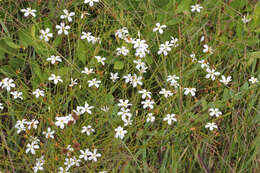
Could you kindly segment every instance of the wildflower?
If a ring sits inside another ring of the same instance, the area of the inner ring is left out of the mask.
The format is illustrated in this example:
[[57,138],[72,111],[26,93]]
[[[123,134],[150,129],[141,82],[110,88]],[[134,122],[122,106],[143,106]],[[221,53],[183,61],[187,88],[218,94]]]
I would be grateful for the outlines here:
[[0,82],[0,86],[2,86],[2,88],[7,88],[5,89],[9,92],[11,89],[12,88],[16,87],[14,86],[16,85],[12,82],[15,81],[13,79],[5,78]]
[[64,129],[64,124],[67,124],[68,122],[68,121],[67,117],[57,117],[55,118],[56,120],[55,125],[61,128],[62,129]]
[[228,85],[228,83],[232,81],[231,76],[228,76],[227,78],[223,75],[220,77],[223,78],[219,81],[226,85]]
[[163,28],[166,28],[166,25],[160,25],[160,23],[156,23],[156,27],[153,29],[153,33],[154,32],[158,31],[160,34],[163,34]]
[[88,85],[89,87],[96,86],[94,87],[99,88],[99,84],[102,82],[100,80],[96,80],[96,78],[93,79],[86,82],[90,83]]
[[159,48],[159,51],[157,52],[158,54],[159,55],[163,53],[165,55],[163,56],[167,56],[169,54],[167,53],[171,51],[171,47],[174,45],[168,41],[166,41],[165,44],[161,44]]
[[126,75],[128,76],[123,76],[124,80],[125,78],[125,83],[131,83],[132,81],[132,75],[130,74]]
[[2,103],[0,103],[0,110],[3,110],[4,108]]
[[155,120],[155,118],[152,113],[148,113],[147,117],[146,122],[154,122]]
[[59,82],[63,82],[63,81],[60,76],[56,76],[55,74],[51,74],[51,76],[47,79],[51,81],[53,80],[55,85],[56,84]]
[[191,10],[192,12],[196,12],[197,10],[198,14],[203,7],[199,5],[201,4],[195,4],[197,5],[191,5]]
[[28,15],[33,15],[31,16],[36,17],[36,14],[34,13],[38,12],[34,9],[29,8],[25,9],[21,9],[21,12],[23,12],[25,17],[30,16]]
[[11,96],[12,94],[14,99],[21,98],[19,99],[23,100],[22,93],[23,92],[13,91],[15,92],[10,92]]
[[127,107],[133,105],[129,103],[129,100],[127,100],[119,99],[120,104],[119,102],[118,106],[126,108],[129,108]]
[[138,93],[142,94],[142,99],[145,99],[147,96],[150,100],[151,98],[151,92],[148,91],[144,89],[140,90],[142,91],[138,91]]
[[251,20],[251,18],[246,17],[248,16],[243,16],[242,18],[242,22],[245,24],[250,22]]
[[50,29],[48,28],[44,29],[46,30],[40,30],[41,35],[40,36],[40,40],[44,39],[45,42],[48,42],[50,40],[48,39],[53,37],[53,35],[54,34],[50,33]]
[[115,131],[116,131],[115,138],[118,138],[123,139],[125,135],[127,132],[127,130],[125,130],[120,126],[116,128]]
[[43,98],[44,95],[44,91],[39,89],[37,89],[31,94],[35,95],[36,98],[39,98],[41,95]]
[[207,62],[204,60],[200,60],[197,62],[201,64],[201,68],[209,68],[209,66],[208,62]]
[[91,42],[93,39],[92,33],[91,32],[85,33],[87,32],[82,32],[81,40],[82,38],[82,40],[87,39],[88,42]]
[[83,71],[80,72],[88,75],[92,73],[94,73],[92,68],[88,69],[86,66]]
[[192,96],[195,96],[196,88],[184,88],[184,94],[187,95],[190,93]]
[[51,131],[51,128],[49,127],[48,126],[47,131],[43,131],[43,133],[41,134],[45,135],[46,138],[53,138],[54,139],[53,133],[54,135],[55,131]]
[[205,70],[209,73],[206,75],[206,78],[212,78],[210,79],[215,80],[215,76],[217,76],[221,74],[219,72],[215,72],[215,70],[213,69],[208,68]]
[[216,124],[217,123],[212,122],[214,123],[207,123],[207,125],[205,125],[205,128],[209,128],[210,131],[214,130],[215,127],[217,129],[218,128]]
[[259,82],[257,78],[253,77],[252,76],[249,80],[249,82],[253,83],[251,84],[258,83]]
[[87,4],[88,4],[92,7],[94,4],[94,2],[99,2],[99,0],[84,0],[84,3]]
[[200,42],[202,42],[206,39],[204,38],[206,37],[202,36],[201,35]]
[[97,149],[93,149],[95,150],[92,152],[90,152],[90,155],[88,159],[91,160],[93,160],[95,163],[97,161],[97,157],[101,157],[101,154],[99,153],[97,153]]
[[132,125],[132,123],[131,116],[127,116],[126,118],[126,116],[122,116],[122,120],[124,121],[124,126]]
[[59,172],[57,173],[70,173],[62,167],[59,167]]
[[77,81],[77,79],[75,79],[71,78],[71,84],[70,82],[69,87],[72,87],[78,84]]
[[65,164],[66,166],[66,170],[69,170],[71,166],[73,166],[75,163],[73,159],[71,158],[65,158],[64,166]]
[[132,77],[132,82],[131,80],[132,85],[134,88],[138,85],[142,85],[143,84],[141,80],[142,80],[142,76],[137,77],[137,76],[135,73]]
[[32,168],[34,172],[35,173],[39,172],[37,171],[39,170],[43,170],[43,166],[42,168],[43,164],[40,162],[36,162],[35,166]]
[[122,55],[126,56],[129,52],[128,48],[127,50],[125,46],[120,47],[122,48],[117,48],[116,51],[117,51],[117,55]]
[[172,46],[175,47],[175,48],[179,46],[178,42],[178,38],[175,38],[171,36],[171,40],[170,43],[174,45]]
[[84,106],[82,106],[78,107],[79,110],[81,114],[84,114],[86,111],[88,114],[92,114],[91,108],[92,109],[95,107],[93,106],[89,106],[89,105],[86,101]]
[[148,106],[151,110],[152,109],[155,107],[152,105],[156,103],[152,100],[147,99],[147,100],[141,102],[142,105],[143,103],[143,107],[145,110]]
[[86,162],[88,160],[88,156],[92,154],[91,153],[88,148],[86,149],[84,150],[86,151],[80,150],[81,155],[79,157],[81,160],[83,157]]
[[39,145],[37,143],[33,142],[31,144],[29,143],[26,145],[27,149],[26,148],[26,153],[31,152],[34,156],[35,153],[35,149],[39,149]]
[[167,114],[165,118],[162,120],[167,121],[167,122],[170,126],[172,123],[172,121],[175,121],[176,123],[177,119],[175,118],[175,114]]
[[71,162],[74,162],[74,166],[75,164],[78,168],[80,165],[81,160],[76,158],[75,156],[71,159],[74,160]]
[[69,13],[67,9],[65,9],[63,10],[64,14],[65,15],[61,15],[60,18],[63,19],[68,19],[69,22],[72,22],[72,18],[71,17],[75,15],[75,12],[71,12]]
[[115,34],[115,36],[121,39],[125,39],[128,35],[128,31],[126,27],[124,27],[122,28],[117,30]]
[[18,135],[21,131],[25,131],[26,129],[25,125],[29,122],[26,121],[26,119],[21,119],[23,120],[18,120],[15,125],[15,128],[17,129],[17,133]]
[[122,107],[118,113],[116,114],[120,116],[121,114],[122,116],[122,118],[125,119],[125,117],[130,117],[133,115],[130,113],[130,109],[125,109],[127,108]]
[[164,95],[165,99],[166,98],[173,95],[173,93],[169,90],[167,90],[164,88],[158,93]]
[[34,119],[32,120],[27,122],[29,131],[31,128],[37,129],[37,127],[39,123],[39,121]]
[[218,110],[220,109],[217,108],[213,109],[215,108],[210,108],[209,111],[210,112],[210,116],[214,116],[218,117],[223,114],[222,113],[222,112]]
[[56,29],[58,29],[58,35],[61,35],[63,33],[66,35],[68,35],[68,31],[66,31],[70,29],[70,26],[66,25],[65,27],[65,23],[61,22],[60,25],[56,25]]
[[107,59],[104,57],[103,58],[100,56],[95,56],[95,57],[99,63],[102,63],[100,64],[105,65],[104,61]]
[[51,57],[47,58],[47,61],[51,61],[51,64],[55,64],[56,62],[57,61],[62,62],[62,58],[61,60],[60,56],[56,56],[52,55]]
[[114,82],[119,78],[118,75],[118,73],[110,73],[111,77],[110,75],[110,79]]
[[88,136],[92,133],[96,131],[91,127],[93,126],[88,125],[87,127],[85,126],[82,127],[81,133],[86,133]]
[[208,53],[213,54],[213,49],[207,45],[206,44],[202,46],[204,47],[203,51],[204,53]]
[[107,106],[103,106],[101,109],[102,111],[107,112],[109,111],[109,107]]
[[136,60],[133,61],[136,65],[137,63],[136,68],[137,69],[140,71],[142,69],[146,68],[146,66],[144,62],[143,63],[141,59]]
[[190,55],[191,59],[192,57],[192,62],[194,62],[199,61],[195,58],[195,54],[193,53],[191,54]]

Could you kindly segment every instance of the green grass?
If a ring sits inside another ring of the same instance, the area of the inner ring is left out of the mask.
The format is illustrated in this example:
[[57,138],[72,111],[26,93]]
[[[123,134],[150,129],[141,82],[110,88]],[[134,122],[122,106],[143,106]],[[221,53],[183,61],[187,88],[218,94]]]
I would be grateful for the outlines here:
[[[7,77],[14,79],[16,86],[15,90],[23,92],[23,100],[15,99],[4,89],[0,89],[0,101],[5,108],[1,111],[0,134],[0,172],[31,172],[37,158],[44,156],[43,172],[57,172],[59,167],[64,167],[65,158],[64,149],[69,145],[73,146],[75,151],[69,156],[80,156],[79,149],[95,149],[103,155],[95,162],[82,160],[80,167],[72,166],[69,172],[97,172],[102,171],[115,172],[162,173],[185,172],[234,172],[239,173],[258,172],[260,159],[259,146],[260,94],[259,83],[251,84],[248,80],[253,76],[260,80],[260,3],[254,0],[211,0],[203,1],[181,0],[103,0],[91,7],[80,0],[32,1],[0,0],[0,79]],[[150,52],[143,60],[148,67],[147,72],[143,74],[143,85],[136,88],[124,83],[123,75],[138,73],[132,60],[137,59],[132,45],[114,37],[116,30],[127,26],[131,38],[137,38],[140,31],[140,38],[146,40]],[[90,115],[86,113],[80,116],[76,123],[61,129],[54,124],[56,116],[65,116],[78,106],[83,106],[85,101],[95,107]],[[125,127],[127,133],[122,140],[115,138],[115,128],[125,125],[117,113],[120,109],[117,105],[120,99],[128,99],[132,104],[131,109],[133,124]],[[61,22],[60,16],[64,8],[76,13],[70,25],[69,35],[58,36],[55,26]],[[221,74],[215,81],[205,78],[206,73],[197,62],[192,62],[190,56],[194,52],[198,60],[204,59]],[[40,122],[37,129],[27,130],[18,134],[14,127],[17,121],[22,119],[36,119]],[[170,36],[178,38],[179,47],[175,48],[166,56],[156,54],[161,43],[171,40]],[[154,110],[143,109],[141,104],[142,98],[138,92],[141,88],[152,92],[152,97],[156,104]],[[40,139],[40,146],[35,155],[25,153],[30,135]],[[95,36],[101,38],[101,44],[92,44],[80,39],[82,31],[91,32]],[[51,28],[54,37],[47,43],[39,39],[40,29]],[[179,75],[180,88],[176,90],[166,81],[168,75]],[[25,18],[20,10],[29,7],[37,10],[37,16]],[[175,113],[178,121],[169,126],[163,119],[167,113]],[[52,55],[60,55],[63,62],[53,65],[45,60]],[[162,34],[151,32],[158,21],[167,26]],[[64,82],[54,85],[47,78],[52,74],[60,75]],[[186,96],[182,93],[185,87],[197,88],[196,97]],[[223,114],[219,118],[209,116],[208,109],[218,107]],[[116,48],[126,46],[130,51],[127,56],[116,56]],[[88,81],[95,77],[102,82],[98,89],[88,87]],[[227,87],[218,81],[221,75],[232,76],[232,81]],[[89,136],[81,133],[82,126],[91,125],[96,131]],[[46,139],[42,133],[49,127],[55,131],[55,139]],[[167,99],[158,94],[162,87],[176,93]],[[45,96],[37,99],[31,94],[37,87],[45,91]],[[190,6],[199,3],[203,8],[200,13],[191,13]],[[204,43],[215,49],[212,55],[202,53]],[[215,122],[218,126],[218,130],[210,131],[204,127],[209,122]],[[88,76],[80,73],[85,67],[93,68],[96,73]],[[98,55],[107,58],[105,66],[99,65],[94,57]],[[153,113],[156,119],[154,123],[146,123],[146,116],[149,112]],[[110,72],[119,74],[120,79],[114,84],[109,78]],[[71,88],[69,86],[71,77],[78,80],[79,84]],[[241,19],[244,14],[251,18],[250,23],[244,24]],[[99,109],[108,105],[108,113]],[[81,13],[90,13],[81,19]],[[205,42],[200,42],[201,36],[205,36]]]

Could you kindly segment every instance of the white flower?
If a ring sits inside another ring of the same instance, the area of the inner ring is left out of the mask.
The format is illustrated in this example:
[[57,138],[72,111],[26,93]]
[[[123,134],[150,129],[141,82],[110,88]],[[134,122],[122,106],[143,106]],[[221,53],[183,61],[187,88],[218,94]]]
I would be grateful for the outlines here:
[[192,57],[192,62],[194,62],[198,61],[196,57],[195,59],[195,54],[193,53],[191,54],[190,55],[191,59]]
[[28,15],[33,15],[31,16],[36,17],[36,13],[35,15],[36,11],[35,9],[28,8],[26,9],[21,9],[21,12],[23,12],[25,17],[30,16]]
[[66,117],[57,117],[55,118],[56,120],[55,125],[61,128],[62,129],[64,129],[64,124],[67,124],[68,122],[68,118]]
[[137,68],[140,72],[141,69],[145,69],[146,67],[145,63],[141,61],[143,60],[140,59],[132,61],[136,64],[137,64],[136,66],[136,70]]
[[209,128],[210,131],[214,130],[215,127],[217,129],[218,128],[216,124],[217,123],[212,122],[214,123],[207,123],[207,125],[205,125],[205,128]]
[[107,106],[103,106],[101,109],[102,111],[107,112],[109,111],[109,107]]
[[213,49],[207,45],[206,44],[202,46],[204,47],[203,51],[204,53],[208,53],[213,54]]
[[77,109],[81,112],[79,113],[84,114],[86,111],[88,114],[92,114],[91,108],[92,109],[95,107],[93,106],[89,106],[89,105],[86,101],[84,106],[79,106]]
[[4,108],[2,103],[0,103],[0,110],[3,110]]
[[133,39],[132,44],[134,44],[134,49],[139,49],[137,48],[144,49],[148,48],[148,45],[147,45],[145,40],[137,39],[135,40],[134,41]]
[[126,75],[128,76],[123,76],[124,80],[125,78],[125,83],[129,83],[130,82],[131,83],[132,82],[132,78],[131,74]]
[[127,107],[133,105],[129,103],[129,100],[127,100],[119,99],[120,104],[119,102],[118,106],[126,108],[129,108]]
[[53,138],[54,139],[53,133],[54,135],[55,131],[51,131],[51,128],[49,127],[48,126],[47,131],[43,131],[43,136],[44,134],[46,138]]
[[132,82],[131,80],[132,85],[134,88],[138,86],[136,85],[141,85],[142,87],[142,83],[143,84],[141,80],[142,80],[142,76],[137,77],[137,76],[135,73],[132,77]]
[[92,7],[94,4],[94,2],[99,2],[99,0],[84,0],[84,3],[87,4],[88,4]]
[[41,95],[43,98],[44,95],[44,91],[39,89],[37,89],[31,94],[35,95],[36,98],[39,98]]
[[115,129],[116,135],[115,133],[115,138],[118,138],[123,139],[124,137],[127,132],[127,130],[125,130],[120,126]]
[[35,149],[39,149],[39,145],[36,144],[38,143],[32,142],[31,144],[29,143],[26,145],[27,149],[26,148],[26,153],[31,152],[34,156],[35,152]]
[[172,123],[172,121],[175,121],[176,123],[177,119],[175,118],[175,114],[167,114],[165,118],[162,120],[167,121],[167,122],[170,126]]
[[152,105],[156,103],[152,100],[147,99],[147,100],[141,102],[142,105],[143,103],[143,107],[145,110],[148,106],[151,110],[152,109],[155,107]]
[[207,62],[204,60],[200,60],[197,62],[201,64],[201,68],[209,68],[209,66],[208,62]]
[[125,109],[127,108],[122,107],[118,113],[116,114],[120,116],[121,115],[122,115],[122,119],[126,119],[126,117],[130,117],[131,119],[132,115],[130,112],[130,109]]
[[164,88],[158,93],[164,95],[165,99],[166,98],[173,95],[173,93],[169,90],[167,90]]
[[125,117],[127,116],[122,116],[122,120],[124,121],[124,126],[132,125],[132,121],[130,116]]
[[70,26],[66,25],[65,27],[65,23],[61,22],[60,25],[56,25],[56,29],[58,29],[58,35],[61,35],[63,33],[66,35],[68,35],[68,31],[66,31],[70,29]]
[[53,36],[53,34],[48,32],[50,32],[50,29],[48,28],[46,28],[44,32],[44,30],[40,30],[41,35],[40,36],[41,41],[43,38],[44,40],[44,41],[48,42],[50,37],[51,39]]
[[90,83],[88,85],[89,87],[96,86],[94,87],[99,88],[99,84],[102,82],[98,80],[96,80],[96,78],[93,79],[86,82]]
[[56,84],[59,82],[63,82],[63,81],[60,76],[56,76],[55,74],[51,74],[51,76],[47,79],[51,81],[53,80],[55,85]]
[[184,88],[184,94],[187,95],[190,93],[192,96],[195,96],[196,88]]
[[87,32],[82,32],[81,40],[82,38],[82,40],[87,39],[88,42],[91,42],[93,39],[92,33],[91,32],[85,33]]
[[14,82],[13,84],[14,80],[13,79],[5,78],[0,82],[0,86],[2,86],[2,88],[7,88],[5,89],[9,92],[11,89],[12,88],[16,87],[15,86]]
[[128,35],[128,31],[126,27],[124,27],[122,28],[117,30],[115,34],[115,36],[121,39],[125,39]]
[[213,109],[215,108],[210,108],[209,110],[210,114],[209,112],[210,116],[214,116],[218,117],[223,114],[222,113],[222,112],[218,110],[220,109],[217,108]]
[[96,131],[91,127],[93,126],[88,125],[87,127],[85,126],[82,127],[81,133],[86,133],[88,136],[92,133]]
[[191,5],[191,11],[193,12],[197,12],[195,11],[200,12],[200,11],[203,7],[199,5],[201,4],[195,4],[197,5]]
[[65,15],[61,15],[60,18],[62,19],[66,19],[67,18],[69,22],[72,22],[72,18],[71,17],[75,15],[75,12],[71,12],[69,13],[67,9],[65,9],[63,10],[64,14]]
[[59,172],[57,173],[70,173],[62,167],[59,167]]
[[148,91],[144,89],[140,90],[142,91],[138,91],[138,93],[142,94],[142,99],[145,99],[147,96],[150,100],[151,98],[151,92]]
[[26,129],[25,125],[29,123],[25,120],[27,119],[21,119],[23,120],[18,120],[15,125],[15,128],[17,129],[17,133],[18,135],[21,131],[25,131]]
[[60,56],[56,56],[52,55],[51,57],[47,58],[47,61],[51,61],[51,64],[55,64],[56,61],[62,62],[62,58],[61,60]]
[[23,100],[22,93],[23,92],[13,91],[15,92],[10,92],[11,96],[12,94],[14,99],[21,98],[19,99]]
[[255,77],[251,77],[249,80],[249,82],[253,83],[251,84],[257,83],[260,81],[256,78]]
[[114,82],[119,78],[118,75],[118,73],[110,73],[111,77],[110,75],[110,79]]
[[43,166],[42,168],[43,164],[40,162],[36,162],[35,166],[32,168],[34,172],[35,173],[39,172],[37,171],[39,170],[43,170]]
[[146,122],[154,122],[155,120],[155,118],[152,113],[148,113],[147,117]]
[[71,84],[70,82],[69,87],[72,87],[78,84],[77,81],[77,79],[75,79],[71,78]]
[[228,76],[227,78],[223,75],[220,77],[223,78],[219,81],[226,85],[228,85],[228,83],[232,81],[231,76]]
[[251,18],[246,17],[248,16],[243,16],[242,18],[242,22],[245,24],[251,21]]
[[97,153],[97,149],[93,149],[95,150],[92,152],[90,152],[90,155],[88,159],[91,160],[93,160],[95,163],[97,161],[97,157],[101,157],[101,154],[99,153]]
[[31,128],[37,129],[37,127],[39,123],[39,121],[34,119],[31,121],[29,121],[27,122],[28,126],[29,131]]
[[126,56],[129,52],[128,48],[127,50],[125,46],[120,47],[122,48],[117,48],[116,51],[117,51],[117,55],[122,55]]
[[160,23],[156,23],[156,27],[153,29],[153,33],[154,32],[158,31],[161,35],[163,32],[163,28],[166,28],[166,25],[160,25]]
[[165,55],[163,56],[167,56],[169,54],[167,53],[171,51],[171,47],[174,45],[168,41],[166,41],[165,44],[161,44],[159,48],[159,51],[157,52],[158,54],[159,55],[163,53]]
[[205,70],[209,73],[206,75],[206,78],[212,78],[210,79],[215,80],[215,76],[219,76],[221,74],[219,72],[215,72],[215,70],[213,69],[208,68]]
[[86,66],[83,71],[80,72],[88,75],[92,73],[94,73],[92,68],[88,69]]
[[105,65],[104,61],[107,59],[104,57],[103,58],[100,56],[95,56],[96,60],[97,58],[98,63],[102,63],[100,64]]
[[79,157],[81,160],[83,157],[86,162],[88,160],[88,156],[92,154],[91,153],[88,148],[86,149],[84,150],[86,151],[80,150],[81,155]]

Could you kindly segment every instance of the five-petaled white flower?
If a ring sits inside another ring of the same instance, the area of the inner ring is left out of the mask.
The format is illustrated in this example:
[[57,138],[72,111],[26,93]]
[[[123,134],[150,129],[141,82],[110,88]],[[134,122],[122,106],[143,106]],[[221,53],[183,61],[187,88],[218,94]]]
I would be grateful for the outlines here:
[[94,107],[95,106],[90,106],[86,101],[84,106],[78,106],[77,109],[81,112],[79,113],[84,114],[86,111],[88,114],[92,114],[91,108],[92,110]]
[[85,126],[82,127],[81,133],[86,133],[88,136],[92,133],[96,131],[91,127],[93,126],[88,125],[87,127]]
[[94,4],[94,2],[99,2],[99,0],[84,0],[84,3],[87,4],[88,4],[92,7]]
[[50,33],[50,29],[48,28],[44,29],[46,30],[40,30],[40,35],[41,33],[40,37],[41,41],[43,38],[45,42],[48,42],[50,37],[51,38],[54,36],[52,35],[54,34]]
[[172,48],[170,48],[174,45],[168,41],[166,41],[165,44],[160,44],[159,51],[157,52],[158,54],[159,55],[163,53],[164,56],[167,56],[168,54],[168,52],[170,52]]
[[153,29],[153,33],[154,32],[158,31],[160,34],[163,34],[163,28],[166,28],[166,25],[160,25],[160,23],[156,23],[156,27]]
[[12,88],[16,87],[15,86],[14,82],[13,84],[14,80],[13,79],[5,78],[0,82],[0,86],[3,88],[7,88],[5,89],[9,92],[11,89]]
[[150,100],[151,98],[151,92],[148,91],[144,89],[141,90],[137,92],[141,94],[142,94],[142,99],[145,99],[147,96]]
[[55,64],[56,61],[62,62],[62,58],[61,60],[60,56],[55,56],[54,55],[50,56],[48,59],[47,57],[47,61],[51,61],[51,64]]
[[79,157],[81,160],[83,157],[86,162],[88,160],[88,156],[92,155],[91,154],[91,153],[88,148],[86,149],[84,150],[86,151],[80,150],[81,155]]
[[226,85],[228,85],[228,83],[232,81],[232,80],[231,76],[228,76],[227,78],[223,75],[220,77],[223,78],[219,81]]
[[88,81],[87,80],[88,84],[89,87],[96,86],[94,87],[99,88],[99,86],[101,82],[101,81],[96,79],[95,77],[94,79]]
[[97,161],[97,157],[101,157],[101,154],[99,153],[97,153],[97,149],[93,149],[95,150],[92,152],[90,152],[90,156],[89,156],[88,160],[93,160],[95,163]]
[[61,128],[62,130],[64,128],[64,124],[67,124],[68,122],[68,118],[66,117],[57,117],[55,118],[56,120],[55,125]]
[[110,79],[114,82],[119,78],[118,75],[118,73],[110,73],[111,77],[110,75]]
[[196,88],[184,88],[184,94],[187,95],[190,93],[192,96],[195,96]]
[[100,64],[105,65],[104,61],[107,59],[104,57],[103,58],[100,56],[95,56],[95,57],[99,63],[102,63]]
[[115,133],[115,138],[118,138],[123,139],[124,137],[127,132],[127,130],[125,130],[120,126],[115,129],[116,135]]
[[212,122],[214,123],[207,123],[205,126],[205,128],[209,128],[210,131],[214,130],[215,127],[217,129],[218,128],[216,124],[217,123]]
[[173,95],[173,93],[169,90],[167,90],[164,88],[158,93],[164,95],[165,99],[166,98]]
[[191,5],[191,11],[194,12],[200,12],[200,11],[203,7],[199,5],[201,4],[195,4],[197,5]]
[[43,98],[44,95],[44,91],[39,89],[37,89],[31,94],[35,95],[36,98],[39,98],[41,95]]
[[49,127],[48,126],[47,131],[43,131],[43,136],[44,134],[46,138],[53,138],[54,139],[53,133],[54,135],[55,131],[51,131],[51,128]]
[[9,93],[14,96],[13,97],[14,99],[21,98],[19,99],[23,100],[22,93],[23,92],[14,91]]
[[0,103],[0,110],[3,110],[4,108],[2,103]]
[[67,9],[65,9],[63,10],[64,14],[59,17],[62,19],[66,19],[67,18],[69,22],[72,22],[72,18],[71,17],[75,15],[75,12],[71,12],[69,13]]
[[257,83],[260,81],[256,78],[255,77],[251,77],[249,80],[249,82],[253,83],[251,84]]
[[216,73],[214,69],[207,68],[206,70],[208,73],[206,76],[207,79],[210,78],[213,80],[215,80],[215,76],[219,76],[220,74],[220,73],[216,71]]
[[25,17],[30,16],[28,15],[33,15],[31,16],[36,17],[36,14],[34,13],[38,12],[34,9],[29,8],[25,9],[21,9],[21,12],[23,12]]
[[60,76],[56,76],[55,74],[51,74],[51,76],[47,79],[51,81],[53,80],[55,85],[56,84],[59,82],[63,82],[63,81]]
[[35,152],[35,149],[39,149],[39,145],[35,142],[30,143],[32,144],[29,143],[26,145],[27,149],[26,148],[26,153],[31,152],[34,156]]
[[213,54],[213,49],[209,46],[205,44],[204,46],[203,44],[204,49],[203,50],[204,53],[208,53]]
[[251,21],[251,18],[246,17],[248,16],[243,16],[242,18],[242,22],[245,24]]
[[61,35],[63,33],[66,35],[68,35],[68,31],[66,31],[70,29],[70,26],[66,25],[64,24],[66,23],[61,22],[60,25],[56,25],[56,29],[58,29],[58,35]]
[[92,68],[88,69],[86,66],[83,71],[80,72],[88,75],[92,73],[94,73]]
[[127,107],[133,105],[129,103],[129,100],[127,100],[119,99],[120,104],[119,102],[118,106],[126,108],[129,108]]
[[210,113],[209,114],[210,116],[214,116],[219,117],[219,116],[223,114],[222,113],[221,110],[220,112],[218,108],[210,108],[209,111]]
[[175,118],[175,114],[167,114],[165,118],[164,116],[164,119],[162,120],[167,121],[167,122],[170,126],[174,120],[176,123],[177,119]]
[[155,118],[152,113],[148,113],[147,116],[146,122],[154,122],[155,120]]
[[122,48],[117,48],[116,51],[117,51],[117,55],[122,55],[126,56],[129,52],[129,50],[124,46],[120,47]]
[[141,102],[142,105],[143,103],[143,108],[146,109],[147,107],[151,109],[152,109],[155,107],[152,105],[156,103],[152,100],[148,99],[146,100]]

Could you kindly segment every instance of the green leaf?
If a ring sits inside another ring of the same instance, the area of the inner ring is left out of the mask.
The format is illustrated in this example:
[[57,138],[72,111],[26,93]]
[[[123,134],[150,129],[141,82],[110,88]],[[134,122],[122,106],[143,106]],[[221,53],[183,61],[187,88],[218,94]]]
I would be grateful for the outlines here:
[[116,61],[114,64],[114,69],[116,70],[120,70],[124,68],[124,63],[121,61]]
[[179,13],[186,11],[189,11],[190,6],[191,2],[191,0],[185,0],[181,1],[181,2],[178,6],[176,11],[174,12]]
[[8,39],[4,39],[6,44],[10,47],[15,49],[19,49],[20,47],[20,45],[18,45],[11,41],[11,39],[7,38]]

